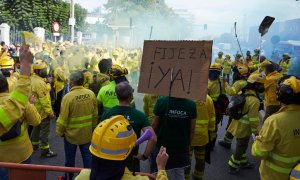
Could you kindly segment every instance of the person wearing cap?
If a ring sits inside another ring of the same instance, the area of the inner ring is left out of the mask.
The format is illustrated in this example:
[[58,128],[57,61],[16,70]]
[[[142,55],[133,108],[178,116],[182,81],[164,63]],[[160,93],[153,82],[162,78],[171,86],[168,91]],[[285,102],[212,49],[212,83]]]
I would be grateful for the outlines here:
[[121,82],[128,82],[126,75],[128,74],[128,70],[127,69],[120,66],[121,65],[113,64],[112,67],[108,69],[108,74],[110,77],[110,83],[107,85],[101,88],[97,96],[97,100],[101,103],[105,111],[119,104],[119,102],[115,92],[116,85]]
[[[130,159],[129,157],[135,146],[137,140],[137,136],[134,131],[132,126],[127,119],[120,115],[118,116],[114,116],[108,119],[101,122],[96,128],[93,133],[92,138],[91,145],[89,149],[92,155],[92,162],[91,169],[86,169],[82,170],[75,180],[100,180],[104,179],[121,180],[147,180],[150,178],[146,176],[136,175],[128,170],[126,166]],[[167,148],[161,147],[160,151],[156,159],[157,165],[159,169],[156,178],[158,180],[168,180],[167,173],[166,175],[165,167],[169,157],[165,149]]]
[[[129,82],[121,82],[115,86],[115,91],[118,101],[118,105],[113,107],[105,112],[102,117],[102,120],[108,119],[112,117],[117,115],[121,115],[128,119],[135,132],[139,139],[142,130],[144,132],[148,129],[149,129],[155,134],[153,129],[151,126],[147,117],[144,113],[130,106],[133,98],[133,88],[127,83]],[[143,154],[139,154],[138,151],[138,147],[135,147],[130,157],[131,159],[132,160],[128,162],[128,168],[132,171],[137,171],[137,173],[140,169],[139,162],[139,160],[144,160],[144,161],[148,159],[152,151],[155,146],[157,140],[156,135],[154,137],[154,138],[148,142],[147,146]]]
[[291,63],[291,58],[288,53],[284,53],[283,56],[283,58],[279,61],[279,65],[281,68],[282,69],[280,73],[284,75],[287,75],[292,62]]
[[278,112],[268,117],[264,123],[252,146],[252,155],[261,160],[259,171],[261,180],[282,180],[289,179],[291,170],[295,164],[300,158],[300,125],[299,121],[300,113],[300,79],[294,76],[285,76],[278,82],[277,93],[277,97],[282,106]]
[[228,53],[225,57],[223,65],[223,77],[226,77],[228,80],[229,81],[231,73],[232,65],[231,57]]
[[215,107],[216,121],[216,127],[214,133],[211,133],[211,148],[213,151],[217,137],[218,125],[223,119],[223,115],[226,107],[220,106],[217,104],[220,95],[223,94],[225,95],[226,93],[225,89],[225,85],[224,81],[220,79],[221,72],[222,70],[222,66],[219,64],[215,63],[211,65],[209,71],[208,90],[208,94],[212,99],[214,103]]
[[[234,69],[238,72],[237,75],[238,75],[237,78],[238,78],[236,82],[232,86],[229,86],[228,82],[225,82],[225,90],[227,94],[231,96],[235,96],[241,94],[243,89],[247,86],[247,79],[249,74],[249,70],[247,66],[243,65],[240,66],[236,68],[238,69]],[[234,137],[230,132],[226,131],[226,133],[224,137],[224,139],[219,140],[218,143],[221,146],[229,149],[231,147],[232,141]],[[227,131],[232,119],[233,118],[229,117],[228,122],[226,128]]]
[[256,94],[264,92],[264,87],[265,77],[261,73],[255,72],[249,76],[247,86],[243,89],[245,89],[246,100],[243,109],[243,114],[246,114],[240,119],[233,119],[228,128],[228,131],[235,137],[237,141],[235,150],[228,162],[229,170],[229,174],[235,174],[239,173],[240,169],[249,168],[254,168],[254,164],[248,161],[246,156],[246,152],[248,147],[249,140],[252,133],[256,135],[258,134],[259,122],[259,113],[260,101]]
[[276,95],[277,89],[276,91],[278,82],[282,77],[282,74],[276,71],[276,66],[273,62],[266,60],[265,61],[261,63],[261,67],[262,67],[266,75],[266,79],[264,87],[265,87],[264,99],[265,113],[263,120],[264,121],[270,116],[275,113],[281,108],[280,103],[277,99],[277,93]]
[[221,65],[222,66],[223,66],[224,60],[223,56],[223,52],[221,50],[218,54],[218,56],[219,57],[215,58],[215,63],[217,63]]
[[[84,79],[84,74],[80,71],[75,71],[70,76],[70,84],[71,88],[70,92],[63,97],[62,101],[61,112],[57,120],[56,128],[56,132],[60,137],[64,137],[65,164],[66,167],[74,167],[75,165],[76,150],[78,145],[83,159],[84,168],[91,168],[91,156],[88,149],[94,128],[97,126],[98,118],[98,105],[95,94],[90,90],[83,87]],[[74,174],[70,173],[65,176],[66,179],[72,179],[73,175]]]
[[31,136],[32,143],[33,145],[33,149],[36,150],[40,147],[41,151],[41,156],[44,157],[49,157],[47,158],[55,157],[57,154],[51,151],[50,148],[49,141],[50,127],[51,119],[54,119],[55,117],[53,110],[52,110],[50,94],[50,85],[46,83],[47,71],[47,66],[45,62],[41,60],[37,60],[35,64],[32,65],[32,70],[33,68],[34,73],[31,77],[31,83],[32,93],[36,98],[35,106],[37,109],[42,119],[41,124],[33,128]]
[[17,80],[17,78],[13,75],[14,73],[14,64],[15,64],[13,59],[12,58],[8,56],[5,56],[1,58],[0,63],[0,68],[2,75],[4,75],[7,79],[9,86],[9,92],[11,92],[15,87]]

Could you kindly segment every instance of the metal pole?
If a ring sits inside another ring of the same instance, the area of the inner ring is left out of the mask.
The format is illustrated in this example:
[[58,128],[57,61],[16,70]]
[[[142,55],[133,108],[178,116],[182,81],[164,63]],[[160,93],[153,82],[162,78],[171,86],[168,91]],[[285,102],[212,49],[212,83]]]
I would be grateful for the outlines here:
[[[70,0],[70,19],[72,19],[73,21],[74,17],[74,10],[75,12],[74,7],[74,3],[75,5],[74,0]],[[71,43],[75,42],[74,41],[74,25],[72,22],[71,27]]]

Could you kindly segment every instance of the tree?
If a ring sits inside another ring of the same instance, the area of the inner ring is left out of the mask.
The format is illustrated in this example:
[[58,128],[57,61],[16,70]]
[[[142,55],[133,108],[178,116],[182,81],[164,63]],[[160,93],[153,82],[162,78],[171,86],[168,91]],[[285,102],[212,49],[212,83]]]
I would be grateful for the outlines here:
[[[33,28],[38,27],[43,27],[48,33],[52,32],[52,22],[59,22],[61,26],[61,33],[69,33],[69,27],[68,22],[70,14],[70,3],[62,0],[0,0],[0,22],[3,23],[3,22],[7,23],[14,29],[21,31],[33,31]],[[75,7],[76,30],[82,30],[86,27],[84,21],[87,13],[86,9],[82,8],[80,5],[76,4]]]

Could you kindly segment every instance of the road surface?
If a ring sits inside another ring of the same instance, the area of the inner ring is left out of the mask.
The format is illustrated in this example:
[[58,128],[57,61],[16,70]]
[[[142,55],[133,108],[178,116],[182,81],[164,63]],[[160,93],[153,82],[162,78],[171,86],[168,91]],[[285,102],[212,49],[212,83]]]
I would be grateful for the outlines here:
[[[234,145],[231,150],[225,149],[217,145],[211,155],[212,161],[211,165],[206,164],[205,174],[204,176],[204,180],[259,180],[259,171],[258,173],[259,162],[251,157],[250,152],[250,147],[253,141],[250,141],[248,149],[248,156],[251,161],[256,162],[256,168],[254,169],[243,170],[237,175],[232,175],[228,174],[228,168],[227,163],[235,148]],[[49,159],[40,157],[40,150],[34,152],[33,157],[33,164],[42,164],[49,165],[64,166],[64,155],[63,138],[58,137],[55,133],[55,122],[53,121],[51,125],[50,144],[52,150],[58,153],[57,157]],[[141,111],[142,105],[142,94],[135,94],[135,100],[137,108]],[[55,172],[48,172],[47,176],[49,180],[55,179],[59,176],[63,175],[63,173]],[[225,128],[227,121],[227,117],[225,117],[222,127],[219,127],[219,137],[223,137],[225,132]],[[76,165],[78,167],[83,167],[82,161],[79,149],[77,150]],[[141,162],[141,171],[145,172],[149,172],[149,162]],[[145,148],[145,144],[142,144],[140,148],[141,152]],[[191,163],[194,164],[194,161]],[[234,143],[235,146],[235,140]]]

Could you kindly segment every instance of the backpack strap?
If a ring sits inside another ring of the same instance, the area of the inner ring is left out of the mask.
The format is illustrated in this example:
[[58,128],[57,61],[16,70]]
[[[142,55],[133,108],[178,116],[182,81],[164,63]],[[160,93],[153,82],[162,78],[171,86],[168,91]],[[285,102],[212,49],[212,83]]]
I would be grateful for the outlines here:
[[220,95],[224,93],[222,93],[222,88],[220,78],[218,78],[219,86],[220,91]]

